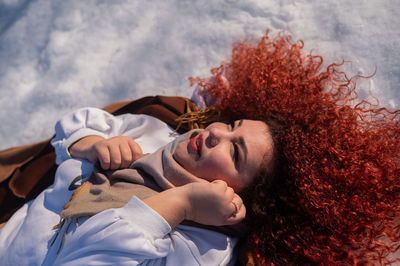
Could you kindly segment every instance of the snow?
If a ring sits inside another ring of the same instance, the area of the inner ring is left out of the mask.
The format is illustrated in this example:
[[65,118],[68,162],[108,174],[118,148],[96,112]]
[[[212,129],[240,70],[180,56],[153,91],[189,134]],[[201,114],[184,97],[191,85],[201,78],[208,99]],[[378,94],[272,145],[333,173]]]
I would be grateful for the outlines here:
[[52,136],[54,124],[63,114],[84,106],[102,107],[114,101],[138,98],[143,96],[160,94],[190,96],[193,89],[189,85],[188,76],[207,76],[210,68],[229,58],[232,42],[252,36],[261,37],[268,27],[274,33],[284,30],[292,35],[294,39],[302,39],[305,43],[305,49],[323,55],[327,63],[344,59],[353,62],[348,68],[351,73],[369,75],[377,71],[373,78],[360,82],[360,95],[374,93],[382,104],[391,108],[400,108],[400,54],[397,49],[400,43],[400,0],[339,0],[335,1],[299,0],[222,0],[206,1],[184,0],[155,1],[124,0],[104,1],[20,0],[0,0],[0,149],[38,141]]

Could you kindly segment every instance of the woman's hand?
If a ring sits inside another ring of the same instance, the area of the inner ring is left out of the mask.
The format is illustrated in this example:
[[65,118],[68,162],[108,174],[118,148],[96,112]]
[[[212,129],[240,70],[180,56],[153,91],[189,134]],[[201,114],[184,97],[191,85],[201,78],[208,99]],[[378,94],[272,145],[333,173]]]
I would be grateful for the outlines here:
[[191,220],[195,222],[207,225],[213,225],[218,226],[236,224],[245,218],[246,210],[242,200],[224,181],[217,180],[210,183],[196,182],[169,189],[142,200],[164,218],[170,225],[173,228],[184,220]]
[[143,153],[141,148],[132,138],[125,136],[117,136],[109,139],[105,139],[99,136],[88,136],[79,140],[72,145],[69,150],[72,157],[86,159],[93,163],[99,162],[101,166],[104,170],[112,170],[129,167],[134,161],[142,157]]
[[231,187],[228,187],[226,182],[221,180],[216,180],[210,183],[193,183],[186,185],[191,187],[188,194],[189,206],[186,211],[186,215],[185,219],[194,221],[198,223],[209,225],[215,225],[215,226],[236,224],[245,218],[246,210],[242,200],[234,191]]

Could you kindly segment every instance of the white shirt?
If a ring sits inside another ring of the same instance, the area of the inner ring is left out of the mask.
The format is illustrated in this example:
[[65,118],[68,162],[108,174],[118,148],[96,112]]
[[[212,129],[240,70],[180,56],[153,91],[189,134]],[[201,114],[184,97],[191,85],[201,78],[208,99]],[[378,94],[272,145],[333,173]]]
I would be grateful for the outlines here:
[[141,147],[144,153],[151,153],[172,140],[170,136],[172,129],[158,119],[149,116],[127,114],[119,116],[113,116],[99,109],[85,108],[65,116],[56,124],[56,137],[51,141],[56,150],[58,167],[54,184],[45,190],[34,200],[27,203],[11,217],[7,224],[0,232],[0,265],[97,265],[101,264],[120,265],[226,265],[233,264],[233,250],[238,240],[216,232],[194,227],[180,225],[172,230],[169,225],[160,215],[134,196],[124,207],[106,210],[94,216],[80,219],[77,224],[73,223],[63,237],[57,237],[53,245],[49,244],[54,240],[56,231],[52,227],[59,223],[59,215],[73,192],[68,189],[72,181],[78,176],[89,177],[93,168],[92,164],[84,160],[71,158],[67,148],[77,140],[88,135],[97,135],[107,138],[120,135],[131,136]]

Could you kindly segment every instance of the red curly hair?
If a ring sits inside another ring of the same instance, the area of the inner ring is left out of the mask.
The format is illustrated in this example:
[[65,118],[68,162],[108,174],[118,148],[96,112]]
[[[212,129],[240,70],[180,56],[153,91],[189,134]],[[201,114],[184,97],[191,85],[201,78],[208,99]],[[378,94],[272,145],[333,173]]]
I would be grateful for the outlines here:
[[[254,230],[249,236],[245,246],[258,264],[284,265],[293,264],[347,264],[389,263],[397,259],[392,256],[400,247],[400,125],[399,118],[400,110],[392,111],[358,99],[355,81],[357,77],[350,78],[340,69],[344,62],[330,64],[326,69],[322,67],[323,57],[311,54],[303,55],[303,42],[292,42],[290,35],[280,34],[271,40],[268,31],[257,44],[250,41],[236,42],[233,47],[231,60],[210,71],[216,79],[191,78],[192,84],[196,83],[220,100],[219,109],[233,119],[245,118],[266,121],[274,137],[278,155],[273,185],[267,176],[258,179],[255,185],[247,206]],[[229,87],[218,81],[221,74],[229,81]]]

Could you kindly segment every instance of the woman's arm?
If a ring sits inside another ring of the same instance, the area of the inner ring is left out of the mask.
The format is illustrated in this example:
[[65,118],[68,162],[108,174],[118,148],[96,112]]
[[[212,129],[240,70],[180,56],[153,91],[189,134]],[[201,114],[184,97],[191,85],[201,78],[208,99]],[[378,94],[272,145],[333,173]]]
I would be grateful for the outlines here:
[[165,219],[172,229],[184,220],[190,220],[201,224],[218,226],[236,224],[245,218],[246,211],[241,198],[231,188],[227,186],[226,182],[220,180],[216,180],[210,183],[192,183],[179,187],[166,190],[154,196],[144,199],[145,203]]
[[[69,263],[76,265],[83,265],[101,263],[120,265],[127,263],[134,265],[149,261],[156,264],[165,264],[165,260],[185,262],[185,265],[199,264],[204,265],[227,263],[231,258],[235,241],[224,235],[212,231],[193,228],[181,231],[171,231],[181,220],[187,219],[206,224],[213,225],[233,224],[244,218],[245,210],[240,198],[222,181],[215,181],[211,183],[193,183],[180,187],[170,189],[141,201],[134,196],[123,208],[109,209],[104,211],[81,222],[78,227],[73,221],[65,237],[63,246],[58,255],[51,251],[48,256],[57,256],[47,259],[57,264]],[[240,203],[239,212],[234,215],[236,208],[232,202]],[[57,242],[53,248],[58,249]]]
[[[63,238],[58,238],[47,254],[46,262],[50,265],[95,265],[99,264],[116,265],[137,265],[148,260],[161,260],[168,255],[173,244],[168,235],[171,231],[171,228],[163,218],[135,196],[124,207],[118,208],[108,209],[84,220],[80,221],[78,226],[73,220],[68,227],[68,231]],[[58,253],[59,246],[62,245]]]
[[[55,149],[57,156],[56,160],[57,164],[71,158],[70,150],[71,146],[81,139],[88,136],[97,136],[98,140],[103,139],[109,139],[118,136],[129,136],[147,153],[151,153],[172,140],[168,135],[173,131],[165,123],[153,117],[145,115],[137,115],[127,114],[116,116],[110,114],[100,109],[94,108],[82,108],[72,113],[68,114],[56,123],[56,135],[51,142]],[[81,158],[90,159],[84,157],[87,155],[78,154],[77,157]]]

